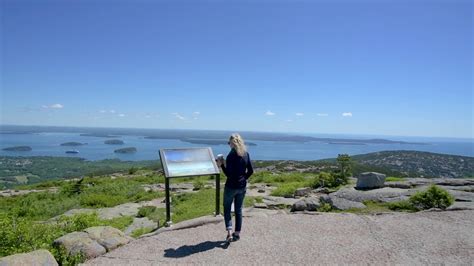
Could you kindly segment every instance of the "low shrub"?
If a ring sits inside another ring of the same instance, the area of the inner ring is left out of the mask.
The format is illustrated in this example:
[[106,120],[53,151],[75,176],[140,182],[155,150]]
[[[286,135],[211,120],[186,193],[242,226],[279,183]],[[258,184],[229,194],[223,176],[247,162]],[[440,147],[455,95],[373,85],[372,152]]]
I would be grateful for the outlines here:
[[193,183],[193,190],[199,190],[203,188],[204,188],[205,184],[202,180],[198,179],[196,179]]
[[144,206],[140,208],[139,209],[137,216],[138,217],[147,217],[157,209],[156,206]]
[[404,201],[391,202],[387,203],[387,207],[391,210],[396,211],[406,211],[413,212],[419,210],[408,200],[402,200]]
[[410,197],[409,202],[414,206],[419,209],[425,209],[436,208],[445,209],[454,203],[454,197],[445,190],[435,185],[431,185],[426,191],[420,191]]
[[328,212],[332,211],[332,206],[328,203],[322,203],[318,209],[317,210],[317,211],[322,212]]
[[128,174],[131,175],[135,174],[138,170],[138,168],[134,167],[132,167],[128,169]]

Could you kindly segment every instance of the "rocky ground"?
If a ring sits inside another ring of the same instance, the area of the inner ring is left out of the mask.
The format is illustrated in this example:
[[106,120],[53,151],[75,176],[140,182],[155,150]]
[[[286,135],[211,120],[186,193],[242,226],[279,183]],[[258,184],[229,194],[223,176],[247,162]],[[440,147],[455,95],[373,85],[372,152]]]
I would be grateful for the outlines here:
[[[136,240],[100,257],[87,261],[84,265],[148,265],[171,264],[237,264],[241,265],[256,264],[270,265],[277,264],[385,264],[472,264],[474,260],[474,236],[471,232],[474,227],[474,211],[469,210],[461,211],[404,213],[394,213],[379,215],[360,215],[344,213],[288,214],[282,211],[254,209],[247,209],[241,240],[234,242],[229,245],[224,242],[225,232],[222,218],[212,223],[198,223],[199,227],[166,231]],[[177,229],[181,226],[176,224]]]

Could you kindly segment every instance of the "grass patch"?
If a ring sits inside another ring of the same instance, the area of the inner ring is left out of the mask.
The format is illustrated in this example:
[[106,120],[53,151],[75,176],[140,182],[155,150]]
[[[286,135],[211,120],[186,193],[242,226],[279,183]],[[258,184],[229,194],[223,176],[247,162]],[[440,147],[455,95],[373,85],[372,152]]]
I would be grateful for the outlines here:
[[292,173],[285,173],[275,174],[270,172],[262,171],[263,172],[258,172],[253,174],[250,179],[249,178],[250,183],[261,183],[274,184],[298,182],[303,182],[316,176],[315,174]]
[[360,208],[353,208],[348,210],[342,211],[340,212],[345,212],[361,214],[371,214],[385,212],[391,212],[391,211],[385,203],[376,202],[372,201],[364,201],[363,204],[366,205],[366,208],[358,209]]
[[253,207],[255,203],[263,203],[263,197],[259,196],[253,197],[255,196],[246,196],[244,199],[244,206],[242,207]]
[[[129,202],[137,202],[149,200],[163,196],[165,194],[161,192],[144,191],[142,184],[154,183],[160,179],[158,176],[142,176],[144,177],[132,178],[121,177],[113,180],[109,177],[93,178],[84,178],[79,190],[75,186],[76,182],[50,182],[59,185],[59,193],[40,192],[10,197],[0,197],[0,212],[6,213],[15,217],[24,217],[33,220],[45,220],[61,214],[73,208],[93,208],[110,207]],[[76,192],[72,193],[73,189]]]
[[151,232],[154,229],[148,228],[140,228],[135,230],[134,230],[131,235],[132,237],[137,238],[140,236]]
[[410,202],[409,200],[402,200],[404,201],[400,201],[387,203],[387,207],[391,210],[396,211],[415,212],[419,210],[414,206]]
[[296,190],[296,189],[304,187],[308,185],[308,182],[293,182],[289,183],[285,183],[280,185],[275,189],[271,192],[272,197],[273,196],[286,197],[293,197]]
[[400,181],[404,181],[405,179],[400,177],[396,177],[390,176],[392,177],[388,177],[384,180],[387,182]]
[[[172,195],[171,206],[172,217],[172,221],[175,223],[207,215],[212,215],[215,211],[216,197],[215,199],[216,189],[203,189],[195,193],[187,193],[175,195]],[[220,207],[222,212],[223,198],[223,193],[221,190],[220,201]]]

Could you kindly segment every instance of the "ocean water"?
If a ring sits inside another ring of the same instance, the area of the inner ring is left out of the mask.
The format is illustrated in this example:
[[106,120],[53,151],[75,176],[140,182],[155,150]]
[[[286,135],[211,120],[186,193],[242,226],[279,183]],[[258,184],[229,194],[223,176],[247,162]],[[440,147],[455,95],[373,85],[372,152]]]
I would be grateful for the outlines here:
[[[215,156],[220,153],[227,154],[230,148],[226,145],[191,144],[177,139],[147,139],[142,135],[122,135],[117,138],[124,141],[125,145],[108,145],[103,142],[109,138],[81,136],[79,132],[46,132],[42,133],[22,134],[0,134],[0,152],[0,156],[49,156],[78,157],[92,160],[111,159],[115,158],[123,160],[159,160],[159,149],[166,148],[205,147],[211,147]],[[391,150],[413,150],[474,157],[474,141],[467,139],[461,140],[455,139],[418,138],[388,137],[381,137],[386,139],[423,142],[428,145],[410,144],[373,144],[361,145],[329,144],[315,141],[306,143],[275,141],[266,141],[246,139],[258,145],[248,147],[252,159],[261,160],[314,160],[337,157],[338,154],[345,153],[352,155],[363,154],[373,152]],[[33,151],[21,152],[5,151],[1,149],[14,146],[31,146]],[[113,150],[125,147],[136,147],[138,152],[131,154],[116,154]],[[64,147],[59,144],[72,141],[84,143],[88,145],[72,147]],[[66,154],[65,152],[72,149],[78,150],[79,154]],[[354,138],[364,138],[357,136],[348,136]],[[349,137],[347,136],[334,136],[330,137]]]

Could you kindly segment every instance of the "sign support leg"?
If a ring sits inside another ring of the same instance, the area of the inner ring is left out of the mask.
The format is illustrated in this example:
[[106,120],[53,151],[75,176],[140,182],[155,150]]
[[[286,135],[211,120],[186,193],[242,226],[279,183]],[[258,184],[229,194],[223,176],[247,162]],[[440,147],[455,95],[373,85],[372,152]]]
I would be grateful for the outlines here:
[[168,227],[172,225],[170,207],[170,189],[169,178],[165,177],[165,192],[166,196],[165,201],[166,199],[166,221],[165,226]]
[[216,182],[216,209],[215,216],[220,216],[220,174],[216,174],[215,178]]

